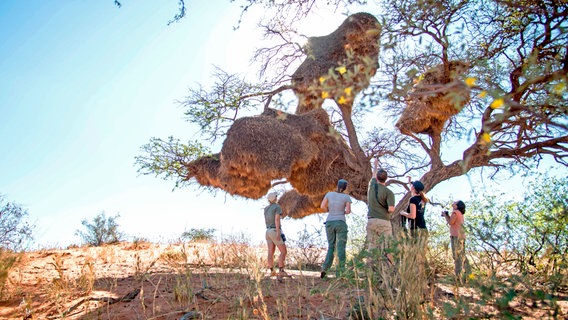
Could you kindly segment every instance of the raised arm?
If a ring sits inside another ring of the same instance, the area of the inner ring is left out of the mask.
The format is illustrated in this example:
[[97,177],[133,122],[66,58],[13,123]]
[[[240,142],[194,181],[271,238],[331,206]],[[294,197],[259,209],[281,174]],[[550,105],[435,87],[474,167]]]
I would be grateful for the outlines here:
[[374,160],[372,168],[372,177],[376,178],[378,170],[378,159],[376,158],[374,158]]

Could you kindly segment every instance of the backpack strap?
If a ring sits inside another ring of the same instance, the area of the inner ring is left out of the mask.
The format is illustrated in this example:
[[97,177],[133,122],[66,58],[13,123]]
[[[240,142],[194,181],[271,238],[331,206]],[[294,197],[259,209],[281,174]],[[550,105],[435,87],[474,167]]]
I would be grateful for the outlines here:
[[380,204],[388,213],[388,208],[379,201],[378,196],[378,182],[374,185],[375,197],[379,205]]

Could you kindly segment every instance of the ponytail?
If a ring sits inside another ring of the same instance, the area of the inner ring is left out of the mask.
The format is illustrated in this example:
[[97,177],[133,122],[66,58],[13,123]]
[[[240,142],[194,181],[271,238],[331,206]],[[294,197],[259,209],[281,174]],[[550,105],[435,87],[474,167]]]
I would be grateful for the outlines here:
[[422,202],[427,203],[429,202],[429,200],[424,193],[424,192],[421,191],[419,194],[422,200]]

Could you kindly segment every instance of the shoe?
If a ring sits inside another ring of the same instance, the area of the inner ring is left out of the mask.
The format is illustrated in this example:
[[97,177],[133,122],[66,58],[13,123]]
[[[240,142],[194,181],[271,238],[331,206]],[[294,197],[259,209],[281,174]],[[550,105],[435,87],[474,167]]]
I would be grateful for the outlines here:
[[277,275],[277,278],[278,282],[282,283],[284,278],[291,278],[291,276],[284,271],[282,270],[280,270]]
[[292,277],[284,271],[282,270],[280,271],[279,271],[277,276],[281,278],[287,277],[290,278]]
[[326,271],[321,271],[320,275],[320,279],[321,277],[322,279],[326,277]]

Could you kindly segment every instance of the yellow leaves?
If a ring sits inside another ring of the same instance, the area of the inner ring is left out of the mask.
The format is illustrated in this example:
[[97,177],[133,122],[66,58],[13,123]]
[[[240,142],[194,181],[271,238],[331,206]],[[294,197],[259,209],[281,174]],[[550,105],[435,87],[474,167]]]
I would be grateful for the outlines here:
[[321,95],[322,99],[325,99],[329,97],[329,92],[325,91],[322,91]]
[[334,69],[342,75],[346,73],[347,72],[347,68],[345,66],[341,66]]
[[489,133],[485,132],[481,135],[481,142],[485,144],[487,144],[491,143],[492,139],[491,135]]
[[486,97],[487,97],[487,91],[483,90],[485,91],[481,91],[478,95],[478,97],[482,99]]
[[425,75],[424,73],[420,75],[417,79],[415,77],[414,82],[415,84],[421,82],[423,79],[424,81]]
[[344,96],[340,96],[340,97],[337,101],[338,104],[344,104],[348,101],[347,100]]
[[566,90],[566,83],[564,82],[560,82],[553,86],[553,89],[552,89],[555,94],[559,95],[563,94]]
[[322,76],[320,77],[319,78],[319,83],[322,84],[327,80],[327,77]]
[[470,280],[474,280],[475,279],[475,275],[472,273],[470,273],[468,277]]
[[465,82],[468,87],[473,87],[476,83],[476,78],[474,77],[469,77],[465,79]]
[[344,89],[344,91],[347,96],[351,96],[352,92],[352,87],[348,87]]
[[499,109],[503,108],[504,104],[504,99],[502,98],[497,98],[499,99],[495,99],[490,105],[491,108],[494,109]]

